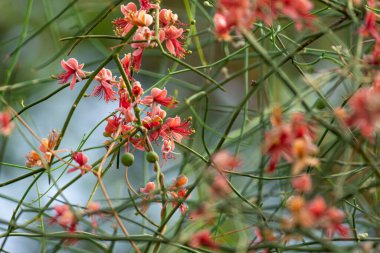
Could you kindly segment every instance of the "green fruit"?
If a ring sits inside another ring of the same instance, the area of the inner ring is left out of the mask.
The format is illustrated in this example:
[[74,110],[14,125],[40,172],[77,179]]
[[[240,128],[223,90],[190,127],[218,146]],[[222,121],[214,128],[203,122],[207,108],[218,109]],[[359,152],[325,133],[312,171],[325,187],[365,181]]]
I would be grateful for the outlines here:
[[127,167],[131,166],[134,162],[134,156],[133,154],[128,152],[128,153],[123,154],[122,158],[121,159],[123,165]]
[[322,110],[326,108],[326,104],[325,103],[322,99],[318,99],[315,104],[315,105],[318,110]]
[[149,163],[156,163],[154,162],[158,161],[159,157],[157,153],[153,151],[149,152],[148,151],[146,158]]

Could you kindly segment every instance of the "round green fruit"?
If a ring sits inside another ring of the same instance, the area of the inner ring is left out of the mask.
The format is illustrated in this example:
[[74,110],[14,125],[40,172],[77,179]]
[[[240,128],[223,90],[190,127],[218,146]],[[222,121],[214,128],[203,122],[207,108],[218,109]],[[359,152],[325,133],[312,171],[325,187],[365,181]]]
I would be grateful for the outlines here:
[[149,152],[148,152],[146,156],[147,161],[150,163],[156,163],[154,162],[158,161],[159,157],[157,153],[153,151]]
[[128,152],[128,153],[123,154],[122,158],[121,159],[123,165],[127,167],[131,166],[134,162],[134,156],[133,154]]

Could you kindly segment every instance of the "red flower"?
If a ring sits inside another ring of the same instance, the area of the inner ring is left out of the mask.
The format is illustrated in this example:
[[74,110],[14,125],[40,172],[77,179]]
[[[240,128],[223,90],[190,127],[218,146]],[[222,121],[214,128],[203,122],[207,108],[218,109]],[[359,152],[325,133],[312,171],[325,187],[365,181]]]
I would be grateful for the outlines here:
[[[177,191],[178,192],[172,191],[170,193],[171,195],[174,199],[179,200],[183,200],[187,192],[188,191],[184,188],[182,188]],[[179,209],[182,215],[185,215],[188,210],[188,208],[186,204],[182,202],[179,207]],[[179,202],[173,201],[172,204],[173,207],[177,206]],[[187,196],[188,199],[191,196]]]
[[116,117],[114,114],[113,117],[108,118],[107,120],[107,124],[105,128],[105,130],[103,134],[104,135],[108,137],[115,133],[116,133],[117,130],[122,121],[121,117]]
[[[135,25],[140,27],[149,26],[151,25],[153,21],[153,17],[149,14],[148,15],[146,11],[149,9],[145,9],[137,10],[137,6],[133,3],[131,2],[126,5],[121,5],[121,11],[124,15],[124,18],[120,18],[114,21],[113,23],[116,27],[116,33],[121,36],[125,36]],[[147,5],[143,6],[147,8]]]
[[341,223],[343,223],[345,218],[345,214],[340,210],[334,207],[327,209],[325,220],[325,221],[322,222],[322,226],[324,227],[326,233],[329,238],[332,238],[335,232],[337,232],[340,236],[347,237],[349,234],[349,228],[346,226]]
[[211,191],[212,195],[218,198],[224,198],[228,196],[232,191],[232,190],[225,177],[221,175],[217,175],[214,179],[213,183],[211,185]]
[[317,196],[308,204],[307,208],[310,213],[316,218],[319,218],[323,216],[327,209],[327,206],[325,201],[323,197],[319,196]]
[[346,119],[346,123],[350,126],[359,128],[360,131],[363,136],[368,138],[373,137],[376,130],[380,121],[380,90],[373,87],[368,88],[362,88],[356,91],[356,92],[351,98],[348,103],[351,109],[350,116]]
[[162,90],[158,88],[153,88],[151,91],[151,95],[149,96],[145,96],[143,100],[141,102],[142,104],[150,106],[151,105],[155,106],[155,103],[157,103],[169,108],[173,108],[177,103],[172,97],[167,97],[167,91],[165,88]]
[[166,41],[165,44],[168,51],[173,55],[178,58],[183,58],[187,52],[183,47],[183,43],[180,42],[179,39],[182,39],[184,30],[182,28],[178,28],[174,26],[166,26],[160,30],[160,40],[161,42]]
[[54,207],[54,211],[56,212],[56,215],[52,218],[51,223],[56,223],[64,228],[68,230],[68,232],[73,233],[77,230],[77,223],[78,223],[77,219],[75,215],[71,210],[71,208],[67,205],[58,205]]
[[191,118],[188,118],[186,121],[182,122],[179,116],[174,117],[176,118],[168,118],[165,122],[161,129],[161,135],[164,139],[168,139],[172,140],[174,139],[179,142],[181,142],[182,138],[190,135],[194,133],[193,129],[190,128],[191,122]]
[[277,10],[287,16],[294,20],[296,23],[296,29],[300,31],[305,23],[307,26],[311,26],[312,21],[314,21],[314,17],[310,13],[313,8],[313,3],[308,0],[277,0],[275,4]]
[[74,167],[68,170],[68,173],[70,173],[75,171],[79,169],[80,170],[82,175],[84,175],[84,174],[92,169],[92,166],[88,164],[88,157],[82,152],[73,152],[72,155],[73,160],[78,163],[78,167]]
[[150,46],[151,45],[150,41],[153,35],[154,35],[154,31],[151,30],[147,27],[140,27],[135,33],[134,37],[133,38],[134,41],[143,41],[141,42],[136,42],[131,44],[131,47],[135,49],[135,50],[132,54],[133,58],[132,59],[132,66],[135,71],[139,71],[141,66],[142,57],[144,49]]
[[[374,38],[377,42],[378,43],[380,43],[380,36],[379,27],[377,23],[377,17],[375,13],[371,10],[367,10],[365,18],[364,23],[359,30],[360,33],[364,36],[370,36]],[[376,9],[376,6],[375,1],[371,0],[372,1],[368,1],[368,4],[370,8]]]
[[125,54],[123,58],[121,60],[122,65],[124,70],[126,74],[130,81],[132,78],[130,69],[131,65],[131,53],[127,53],[129,54]]
[[211,249],[216,250],[219,248],[217,244],[215,242],[211,237],[210,231],[206,230],[204,230],[199,232],[198,232],[192,236],[192,237],[189,242],[189,245],[194,248],[205,247],[207,247]]
[[174,25],[178,20],[178,15],[173,13],[171,10],[165,9],[161,9],[161,10],[159,14],[159,20],[162,26]]
[[143,93],[144,90],[143,89],[141,86],[141,83],[137,81],[135,81],[134,83],[133,81],[132,93],[135,98],[139,98]]
[[144,188],[140,188],[140,192],[141,192],[148,195],[155,190],[155,183],[153,182],[148,182]]
[[157,9],[160,7],[156,4],[151,4],[149,0],[139,0],[141,9],[144,10],[150,11],[148,10],[152,9]]
[[212,161],[216,169],[220,170],[221,171],[230,170],[234,170],[240,166],[241,165],[241,161],[239,157],[231,155],[229,152],[225,150],[220,150],[222,151],[219,151],[212,156]]
[[0,112],[0,134],[5,136],[9,136],[11,133],[14,127],[14,125],[12,121],[11,122],[12,118],[11,114],[9,111],[5,110],[6,111]]
[[293,188],[298,192],[304,192],[306,193],[311,191],[312,187],[312,182],[311,178],[309,174],[303,174],[299,177],[293,178],[291,182]]
[[76,82],[78,81],[82,81],[81,76],[82,78],[86,77],[86,75],[82,70],[84,64],[79,65],[77,60],[73,58],[71,58],[66,61],[62,59],[61,64],[62,68],[67,72],[62,73],[58,75],[58,79],[60,80],[60,83],[67,83],[70,78],[72,75],[72,79],[70,83],[70,89],[73,90]]
[[95,87],[91,95],[93,96],[97,96],[104,97],[104,98],[107,103],[111,100],[115,100],[116,98],[115,96],[116,92],[112,89],[114,84],[116,83],[115,79],[112,75],[112,72],[108,69],[103,68],[95,77],[95,81],[96,80],[101,84],[96,86]]
[[293,163],[292,172],[294,174],[298,174],[307,166],[314,166],[318,165],[318,160],[312,156],[318,151],[318,149],[313,142],[316,137],[314,127],[312,124],[306,121],[303,114],[299,113],[294,113],[290,124],[282,121],[282,113],[280,108],[275,108],[272,115],[271,120],[273,127],[271,130],[265,133],[265,145],[264,152],[270,156],[269,167],[269,172],[273,172],[277,164],[282,157],[288,162]]
[[121,5],[121,7],[120,8],[125,17],[123,18],[120,18],[114,21],[113,23],[116,27],[116,33],[121,36],[125,36],[133,27],[133,26],[128,19],[124,18],[127,16],[131,14],[129,13],[135,13],[137,10],[137,6],[133,3],[131,2],[126,5]]
[[216,13],[214,16],[214,21],[217,37],[221,40],[227,41],[230,40],[230,31],[232,27],[232,25],[228,23],[228,22],[227,18],[223,15],[219,13]]
[[99,213],[100,209],[100,203],[96,202],[90,202],[87,207],[85,211],[88,214],[92,224],[93,228],[97,228],[98,224],[96,217],[97,215],[99,219],[100,217],[101,219],[102,215],[103,214]]
[[249,0],[219,0],[217,7],[217,11],[214,17],[214,21],[216,30],[216,34],[219,39],[224,40],[230,40],[230,34],[231,30],[235,27],[244,27],[248,29],[251,25],[254,19],[254,16],[251,10]]
[[163,154],[163,158],[166,162],[167,160],[168,159],[173,158],[175,157],[171,154],[174,152],[175,147],[174,142],[173,142],[170,140],[165,140],[164,138],[163,143],[161,149],[161,150]]
[[282,156],[289,162],[293,162],[292,155],[292,136],[291,129],[289,125],[284,125],[277,127],[273,128],[270,132],[265,133],[265,147],[264,152],[270,156],[269,167],[269,172],[273,172]]
[[162,123],[162,119],[160,116],[156,115],[152,116],[147,116],[143,118],[142,122],[143,126],[149,130],[149,136],[151,141],[155,141],[159,138],[160,134],[160,130]]

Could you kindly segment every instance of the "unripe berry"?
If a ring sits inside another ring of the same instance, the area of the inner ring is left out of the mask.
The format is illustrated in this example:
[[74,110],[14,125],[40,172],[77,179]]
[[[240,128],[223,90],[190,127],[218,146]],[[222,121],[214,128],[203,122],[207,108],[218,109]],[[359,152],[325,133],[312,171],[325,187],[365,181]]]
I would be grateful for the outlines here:
[[318,110],[322,110],[326,108],[326,104],[325,103],[322,99],[318,99],[315,104],[315,105]]
[[121,159],[123,165],[127,167],[131,166],[134,162],[134,156],[133,154],[128,152],[128,153],[123,154],[122,158]]
[[158,161],[159,157],[157,153],[153,151],[149,152],[148,151],[146,158],[149,163],[156,163],[154,162]]

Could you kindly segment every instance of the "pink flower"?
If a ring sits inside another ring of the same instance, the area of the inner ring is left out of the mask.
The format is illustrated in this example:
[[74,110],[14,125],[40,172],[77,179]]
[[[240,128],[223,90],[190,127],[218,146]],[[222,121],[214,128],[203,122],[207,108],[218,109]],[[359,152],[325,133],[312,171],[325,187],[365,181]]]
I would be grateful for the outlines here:
[[230,33],[234,27],[238,27],[236,28],[243,27],[249,29],[254,20],[255,15],[252,12],[252,8],[250,8],[250,4],[249,0],[220,0],[218,2],[217,9],[216,13],[214,17],[214,22],[218,39],[227,41],[230,40]]
[[117,130],[122,121],[121,117],[116,117],[114,114],[113,117],[108,118],[107,120],[107,124],[105,128],[105,130],[103,134],[104,135],[108,137],[115,133],[116,133]]
[[292,136],[291,129],[289,125],[284,125],[282,126],[276,127],[271,130],[265,134],[265,147],[264,152],[270,156],[269,167],[269,172],[273,172],[282,156],[289,162],[293,162],[292,155]]
[[130,20],[132,24],[141,27],[145,27],[150,26],[153,22],[153,17],[149,14],[147,14],[146,10],[140,10],[133,16],[132,16]]
[[217,197],[218,198],[224,198],[228,196],[232,191],[232,190],[225,177],[221,175],[218,175],[215,177],[210,189],[213,196]]
[[132,94],[133,94],[135,98],[139,98],[143,93],[144,90],[143,89],[140,82],[136,81],[134,83],[133,81]]
[[73,152],[72,155],[73,160],[78,163],[78,166],[70,169],[69,168],[68,173],[69,173],[73,172],[79,169],[80,170],[82,175],[84,175],[84,174],[92,169],[92,166],[88,164],[88,157],[82,152]]
[[160,13],[159,14],[159,20],[162,26],[174,25],[175,24],[178,22],[178,15],[173,13],[172,10],[165,9],[161,9]]
[[[121,88],[123,89],[119,89],[119,108],[130,109],[132,104],[132,102],[129,95],[128,90],[125,88]],[[121,79],[121,82],[123,82],[123,79]]]
[[188,118],[186,121],[182,122],[179,116],[174,117],[176,118],[168,118],[165,122],[161,129],[161,136],[165,139],[175,140],[180,143],[182,140],[182,138],[190,135],[194,133],[193,129],[191,129],[191,118]]
[[25,163],[27,167],[42,167],[43,165],[43,163],[40,156],[36,151],[32,150],[26,155],[26,163]]
[[165,44],[168,51],[173,55],[178,58],[183,58],[187,52],[183,47],[183,42],[182,44],[179,40],[183,38],[183,34],[184,30],[182,28],[178,28],[174,26],[166,26],[160,30],[160,40],[161,42],[165,41]]
[[[364,22],[364,24],[360,27],[359,32],[364,36],[370,36],[374,38],[377,42],[378,43],[380,43],[380,36],[379,27],[377,23],[377,17],[373,10],[367,10]],[[372,8],[376,9],[376,6],[375,1],[371,0],[369,2],[368,0],[368,5]]]
[[205,247],[215,250],[217,250],[219,247],[211,237],[210,231],[206,230],[202,230],[194,234],[188,243],[190,246],[194,248]]
[[347,237],[349,234],[349,229],[348,227],[343,225],[342,223],[343,223],[345,218],[345,214],[340,210],[334,207],[328,209],[326,213],[326,217],[324,221],[322,221],[322,227],[324,227],[326,233],[329,238],[332,238],[335,232],[337,232],[340,236]]
[[97,215],[99,218],[103,216],[101,215],[103,214],[99,213],[100,209],[100,203],[96,202],[90,202],[87,207],[85,212],[88,214],[92,224],[93,228],[98,228]]
[[135,33],[134,37],[133,38],[134,41],[142,41],[140,42],[136,42],[131,44],[131,47],[135,49],[135,50],[132,54],[133,58],[132,59],[132,66],[135,71],[139,71],[141,66],[142,57],[144,49],[150,46],[151,46],[151,39],[155,32],[151,30],[147,27],[140,27]]
[[131,53],[127,53],[129,54],[125,54],[123,58],[121,60],[122,65],[124,70],[126,74],[130,81],[132,78],[130,69],[131,65]]
[[145,10],[149,11],[151,9],[158,9],[159,7],[159,5],[155,4],[151,4],[149,0],[139,0],[140,6],[142,10]]
[[140,203],[141,209],[141,210],[144,214],[146,212],[148,208],[150,203],[149,202],[150,199],[154,198],[154,195],[150,195],[153,194],[151,193],[155,191],[156,187],[154,182],[148,182],[144,188],[140,188],[140,192],[144,193],[147,196],[143,197],[143,201]]
[[71,77],[72,75],[72,79],[70,83],[70,89],[73,90],[76,82],[78,81],[82,81],[81,76],[82,78],[86,77],[86,75],[82,70],[84,64],[79,65],[77,60],[73,58],[71,58],[66,61],[62,59],[61,64],[62,68],[67,72],[64,72],[58,75],[58,79],[60,80],[60,83],[66,83]]
[[307,208],[310,213],[313,214],[314,217],[319,218],[323,216],[327,209],[327,206],[325,201],[323,197],[319,196],[317,196],[308,204]]
[[272,115],[271,120],[273,126],[271,130],[265,133],[265,143],[264,152],[270,156],[269,167],[269,172],[273,172],[275,169],[277,164],[282,157],[288,162],[293,163],[292,172],[294,174],[298,174],[307,166],[314,166],[318,165],[318,159],[311,156],[318,152],[318,149],[313,142],[316,136],[313,124],[306,121],[303,114],[299,113],[293,114],[290,124],[283,122],[281,108],[275,108]]
[[148,195],[155,190],[155,183],[153,182],[148,182],[144,188],[140,188],[140,192],[141,192]]
[[312,183],[311,178],[309,174],[303,174],[299,177],[293,178],[291,182],[293,188],[297,191],[301,193],[301,192],[305,192],[306,193],[311,191],[312,187]]
[[7,110],[6,110],[2,112],[0,112],[0,134],[5,136],[9,136],[12,132],[14,128],[14,123],[13,125],[11,113]]
[[[187,195],[187,190],[184,188],[180,188],[177,192],[173,191],[170,192],[171,196],[176,200],[180,200],[182,201],[185,197],[186,193]],[[184,202],[180,204],[179,209],[182,215],[185,215],[188,210],[188,208],[187,206]],[[173,201],[172,204],[173,207],[177,206],[179,202]],[[187,196],[186,199],[190,197],[191,196]]]
[[141,102],[142,104],[150,106],[151,105],[155,106],[155,103],[157,103],[169,108],[173,108],[177,103],[178,102],[171,97],[167,97],[167,91],[165,88],[162,90],[158,88],[153,88],[151,91],[151,95],[149,96],[145,96],[143,100]]
[[220,170],[221,171],[230,170],[234,170],[240,166],[241,164],[241,160],[236,156],[231,155],[227,150],[222,150],[220,151],[219,151],[212,156],[212,161],[216,169]]
[[161,149],[163,156],[163,158],[166,162],[168,158],[173,158],[175,157],[171,154],[174,152],[175,147],[174,143],[170,140],[166,139],[166,141],[164,138],[163,143]]
[[56,212],[56,215],[52,218],[51,223],[56,223],[66,229],[71,233],[74,233],[77,229],[77,223],[78,223],[77,219],[75,215],[71,210],[71,208],[67,205],[58,205],[54,207],[54,211]]
[[115,96],[116,92],[112,89],[114,84],[116,83],[115,79],[112,75],[112,72],[108,69],[102,68],[102,70],[95,76],[95,80],[96,80],[101,84],[96,86],[95,87],[91,95],[93,96],[97,96],[104,97],[104,98],[107,103],[111,100],[115,100],[116,98]]
[[[137,10],[137,6],[133,3],[131,2],[126,5],[121,5],[121,11],[124,15],[124,18],[120,18],[114,21],[113,23],[116,27],[116,33],[121,36],[125,36],[133,27],[134,26],[142,27],[149,26],[153,23],[153,17],[149,14],[147,13],[147,9],[142,8],[141,10]],[[149,8],[149,6],[153,6],[155,5],[150,5],[148,0],[148,3],[144,5],[145,8]]]
[[373,137],[376,130],[378,130],[378,126],[380,122],[380,90],[373,87],[368,88],[362,88],[356,91],[356,92],[351,98],[348,103],[351,109],[348,117],[345,122],[350,126],[359,128],[360,132],[364,137],[369,138]]
[[214,16],[214,22],[216,31],[215,31],[218,38],[218,39],[226,41],[228,41],[231,39],[230,35],[231,25],[228,24],[227,19],[225,16],[219,13],[216,13]]
[[131,24],[130,19],[126,17],[128,17],[132,15],[137,12],[137,6],[132,2],[131,2],[126,5],[121,5],[120,10],[121,8],[121,12],[124,14],[124,18],[120,18],[114,21],[113,23],[116,27],[116,33],[121,36],[125,36],[133,27],[133,24]]
[[313,3],[308,0],[277,0],[275,4],[277,10],[281,12],[286,16],[291,18],[292,19],[296,22],[296,28],[297,30],[301,30],[304,25],[311,26],[312,21],[314,20],[314,15],[313,17],[310,13],[313,8]]

